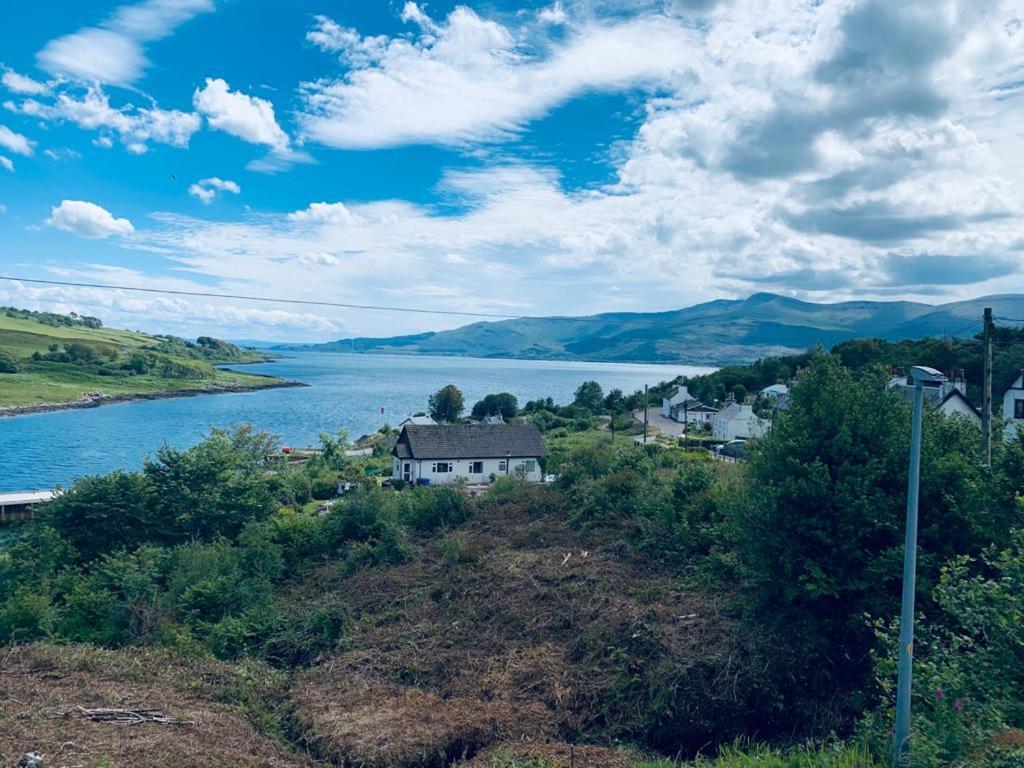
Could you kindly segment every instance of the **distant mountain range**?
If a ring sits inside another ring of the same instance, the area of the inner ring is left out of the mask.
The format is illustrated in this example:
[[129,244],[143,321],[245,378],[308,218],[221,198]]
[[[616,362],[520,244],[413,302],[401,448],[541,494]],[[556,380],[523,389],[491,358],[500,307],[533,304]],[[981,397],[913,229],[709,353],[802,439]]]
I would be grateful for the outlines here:
[[982,318],[983,307],[993,307],[995,317],[1024,318],[1024,295],[997,295],[939,305],[902,301],[852,301],[823,305],[768,293],[758,293],[742,300],[717,300],[682,309],[655,313],[610,313],[584,317],[549,317],[473,323],[453,330],[383,338],[355,338],[317,344],[274,345],[273,350],[306,349],[329,352],[450,355],[492,358],[700,364],[715,365],[749,362],[759,358],[801,352],[821,342],[826,348],[846,339],[870,337],[892,340],[942,336]]

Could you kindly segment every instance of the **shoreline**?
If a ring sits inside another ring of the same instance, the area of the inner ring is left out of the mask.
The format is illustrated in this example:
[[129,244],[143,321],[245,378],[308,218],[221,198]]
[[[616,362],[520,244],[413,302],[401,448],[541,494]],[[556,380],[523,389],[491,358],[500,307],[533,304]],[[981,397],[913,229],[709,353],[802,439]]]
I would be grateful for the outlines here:
[[64,403],[38,403],[26,405],[0,407],[0,419],[34,414],[99,407],[111,404],[180,398],[207,395],[253,392],[269,389],[280,388],[309,387],[306,383],[295,381],[281,380],[275,383],[242,385],[227,385],[209,389],[166,390],[147,393],[85,396],[78,400]]

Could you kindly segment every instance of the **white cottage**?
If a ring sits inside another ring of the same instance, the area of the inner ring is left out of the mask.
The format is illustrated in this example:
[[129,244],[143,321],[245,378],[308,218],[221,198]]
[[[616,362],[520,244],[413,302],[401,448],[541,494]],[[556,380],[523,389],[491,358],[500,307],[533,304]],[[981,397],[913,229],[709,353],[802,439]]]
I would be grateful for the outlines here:
[[961,390],[957,389],[952,389],[941,401],[937,407],[940,411],[949,416],[958,416],[966,419],[980,428],[982,424],[982,416],[980,411],[972,404],[967,399]]
[[454,425],[408,425],[404,427],[393,450],[393,479],[413,483],[445,484],[461,480],[473,483],[491,482],[492,477],[513,476],[532,481],[542,481],[543,475],[539,461],[549,453],[539,432],[533,425],[511,424],[458,424]]
[[[947,415],[959,415],[980,427],[982,422],[981,412],[966,398],[967,385],[962,370],[940,382],[923,386],[924,401]],[[888,389],[895,391],[908,401],[913,402],[915,387],[905,376],[895,376],[890,379],[887,385]]]
[[1003,416],[1007,423],[1003,437],[1008,441],[1014,439],[1018,433],[1024,431],[1024,371],[1021,371],[1015,378],[1004,392],[1003,399]]
[[788,396],[789,392],[789,387],[785,384],[781,383],[777,383],[765,387],[760,390],[759,394],[762,398],[771,399],[775,399],[784,396]]
[[733,402],[724,408],[712,417],[712,433],[714,438],[718,440],[729,440],[762,437],[770,429],[770,422],[766,419],[760,418],[755,414],[751,405],[737,403]]
[[685,386],[680,386],[669,392],[663,399],[662,410],[662,416],[680,423],[703,425],[710,422],[717,409],[706,405],[692,397]]

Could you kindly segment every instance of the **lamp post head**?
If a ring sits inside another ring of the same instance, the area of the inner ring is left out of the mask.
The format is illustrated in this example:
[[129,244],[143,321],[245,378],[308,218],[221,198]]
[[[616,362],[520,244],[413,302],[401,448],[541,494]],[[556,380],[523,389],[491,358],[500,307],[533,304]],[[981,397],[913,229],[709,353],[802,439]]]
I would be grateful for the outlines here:
[[947,377],[937,370],[933,368],[922,366],[915,366],[910,369],[910,376],[915,383],[919,382],[923,384],[938,384],[947,380]]

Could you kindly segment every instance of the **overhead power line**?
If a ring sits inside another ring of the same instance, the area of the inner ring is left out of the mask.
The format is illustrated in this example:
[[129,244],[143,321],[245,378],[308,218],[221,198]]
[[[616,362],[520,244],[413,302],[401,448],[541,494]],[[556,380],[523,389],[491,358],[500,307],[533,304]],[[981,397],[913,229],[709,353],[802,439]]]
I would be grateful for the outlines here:
[[[28,278],[0,275],[0,280],[55,286],[127,291],[154,294],[253,301],[260,302],[377,311],[433,315],[444,315],[496,320],[545,320],[553,317],[465,311],[445,309],[427,309],[388,305],[369,305],[350,303],[288,298],[154,288],[131,286]],[[557,316],[557,320],[621,325],[660,325],[676,327],[704,323],[702,319],[658,322],[650,320],[618,318]]]

